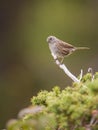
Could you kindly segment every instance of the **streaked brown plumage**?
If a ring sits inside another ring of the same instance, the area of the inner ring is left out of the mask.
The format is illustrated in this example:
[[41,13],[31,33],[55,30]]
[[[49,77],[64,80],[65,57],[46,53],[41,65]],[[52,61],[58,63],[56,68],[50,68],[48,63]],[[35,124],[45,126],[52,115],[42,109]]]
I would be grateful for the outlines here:
[[87,47],[76,47],[59,39],[54,36],[49,36],[47,39],[48,44],[49,42],[49,47],[52,54],[55,59],[61,58],[61,64],[63,61],[64,57],[69,55],[73,53],[74,51],[82,49],[90,49]]

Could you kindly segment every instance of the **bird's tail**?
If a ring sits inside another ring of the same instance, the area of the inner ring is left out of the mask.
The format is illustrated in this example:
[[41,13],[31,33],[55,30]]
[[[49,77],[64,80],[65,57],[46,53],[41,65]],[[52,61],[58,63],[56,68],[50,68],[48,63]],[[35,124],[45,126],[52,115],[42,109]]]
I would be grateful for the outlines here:
[[85,47],[76,47],[76,50],[80,50],[89,49],[91,48]]

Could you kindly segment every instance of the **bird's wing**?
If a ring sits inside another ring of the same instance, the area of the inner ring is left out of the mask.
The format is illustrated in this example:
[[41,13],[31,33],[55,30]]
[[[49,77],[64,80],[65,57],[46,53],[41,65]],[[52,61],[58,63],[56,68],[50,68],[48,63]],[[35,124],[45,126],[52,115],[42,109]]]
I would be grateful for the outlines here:
[[60,45],[64,48],[72,49],[70,48],[72,48],[73,50],[74,46],[66,42],[60,40]]
[[69,51],[74,48],[74,46],[65,42],[64,42],[60,40],[59,42],[58,40],[57,46],[58,50],[63,54],[61,55],[67,55],[71,52]]

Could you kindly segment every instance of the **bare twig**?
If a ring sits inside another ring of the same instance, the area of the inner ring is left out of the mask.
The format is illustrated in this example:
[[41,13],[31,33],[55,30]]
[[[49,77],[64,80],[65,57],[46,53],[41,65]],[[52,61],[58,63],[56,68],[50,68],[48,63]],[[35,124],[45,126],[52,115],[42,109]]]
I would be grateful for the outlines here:
[[[60,67],[58,68],[61,68],[65,73],[67,75],[75,82],[79,83],[81,81],[75,77],[67,68],[64,64],[61,64],[61,63],[53,53],[50,54],[54,57],[53,58],[58,66]],[[81,77],[83,73],[81,69],[81,75],[80,73]]]
[[83,69],[81,69],[80,77],[79,80],[81,80],[83,76]]
[[67,75],[75,82],[79,83],[81,81],[73,75],[67,68],[65,65],[60,63],[59,60],[56,59],[56,63],[59,67],[60,68],[67,74],[65,75]]
[[92,82],[94,80],[94,76],[93,69],[92,68],[88,68],[88,72],[91,73],[92,77]]

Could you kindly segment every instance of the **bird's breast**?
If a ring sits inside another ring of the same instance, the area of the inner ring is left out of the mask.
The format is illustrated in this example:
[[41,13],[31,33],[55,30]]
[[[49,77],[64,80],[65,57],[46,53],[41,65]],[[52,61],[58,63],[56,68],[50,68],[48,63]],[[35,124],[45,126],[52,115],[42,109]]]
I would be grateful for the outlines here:
[[56,44],[55,43],[53,44],[49,44],[49,48],[52,54],[56,56],[57,57],[61,57],[60,52],[58,49]]

